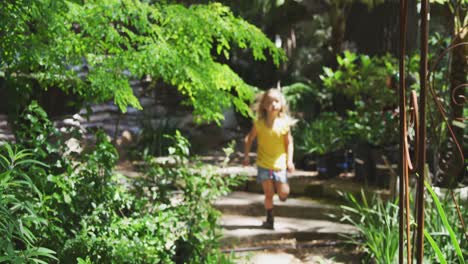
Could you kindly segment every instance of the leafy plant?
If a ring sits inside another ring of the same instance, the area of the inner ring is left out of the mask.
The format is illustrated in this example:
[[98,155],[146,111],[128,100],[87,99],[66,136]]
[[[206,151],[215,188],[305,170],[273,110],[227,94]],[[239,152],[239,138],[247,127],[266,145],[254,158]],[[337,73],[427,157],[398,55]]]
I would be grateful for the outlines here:
[[312,83],[304,83],[298,82],[290,85],[284,86],[282,88],[282,92],[285,96],[287,102],[292,112],[294,112],[302,116],[304,119],[309,120],[317,114],[320,110],[330,106],[332,93],[327,90],[320,90],[316,84]]
[[[44,174],[50,173],[57,174],[64,172],[69,164],[71,158],[66,156],[73,154],[68,151],[66,141],[71,138],[82,139],[81,133],[78,129],[72,128],[68,129],[64,132],[60,132],[53,124],[44,110],[36,101],[32,101],[20,114],[15,121],[14,130],[16,141],[21,148],[31,149],[34,154],[36,159],[49,165]],[[35,181],[40,188],[44,188],[44,181]],[[33,168],[31,169],[41,170],[41,168]],[[35,176],[35,180],[39,178]],[[32,174],[37,174],[37,171]]]
[[[208,167],[189,158],[189,141],[178,132],[167,138],[173,142],[169,151],[172,163],[161,164],[149,156],[146,160],[145,176],[136,180],[112,177],[111,170],[106,170],[113,167],[114,156],[112,151],[106,149],[109,143],[103,136],[95,151],[84,157],[89,163],[83,163],[71,176],[74,192],[68,191],[70,199],[67,205],[75,210],[65,211],[68,219],[75,219],[73,227],[74,232],[65,238],[65,244],[60,253],[61,261],[68,262],[87,255],[91,261],[102,263],[230,263],[218,249],[218,221],[219,213],[211,207],[211,202],[220,195],[226,193],[231,185],[237,183],[238,179],[221,177],[216,173],[214,168]],[[123,181],[134,187],[130,189],[118,184]],[[101,169],[97,169],[99,164],[103,164]]]
[[47,263],[46,261],[56,260],[55,252],[45,247],[40,246],[38,239],[38,234],[34,233],[35,227],[47,224],[45,220],[38,215],[33,203],[42,200],[42,194],[36,187],[29,176],[24,171],[25,167],[35,164],[42,166],[46,165],[32,159],[32,152],[28,150],[20,150],[11,146],[7,143],[0,148],[0,262],[17,263]]
[[143,189],[137,189],[137,193],[145,194],[152,204],[170,204],[179,215],[176,221],[182,224],[186,233],[176,241],[176,254],[183,259],[190,259],[194,263],[211,263],[216,260],[222,260],[223,258],[218,250],[218,219],[220,215],[211,205],[216,198],[229,192],[229,187],[241,183],[237,177],[221,177],[216,172],[216,168],[199,162],[189,157],[190,144],[178,131],[172,136],[168,136],[173,142],[173,146],[168,150],[172,156],[171,163],[161,163],[153,159],[147,159],[147,175],[137,186]]
[[341,119],[336,113],[323,113],[310,123],[302,123],[299,128],[295,130],[295,138],[297,138],[297,148],[305,154],[315,153],[320,155],[334,151],[344,147],[346,143],[346,128],[343,121]]
[[341,94],[353,102],[353,106],[347,113],[347,119],[349,119],[349,131],[354,137],[365,141],[375,145],[382,145],[396,143],[398,138],[396,114],[395,110],[397,101],[396,89],[396,85],[395,81],[390,81],[396,72],[396,59],[388,55],[380,57],[370,57],[366,55],[359,55],[346,51],[343,56],[337,56],[338,68],[335,70],[325,67],[323,69],[324,73],[320,76],[325,87],[335,94]]
[[163,119],[159,124],[155,125],[150,121],[143,121],[142,129],[137,137],[137,141],[135,145],[135,149],[131,151],[136,154],[136,158],[141,158],[145,156],[142,153],[153,156],[165,156],[169,154],[167,149],[171,146],[171,141],[163,135],[169,134],[173,134],[177,129],[177,124],[172,123],[171,119]]
[[232,46],[251,50],[255,60],[266,60],[268,54],[276,66],[286,58],[284,52],[276,47],[258,28],[237,17],[225,6],[215,3],[186,6],[171,2],[118,0],[96,1],[71,1],[59,0],[31,1],[21,0],[7,3],[0,8],[0,52],[2,59],[0,63],[0,73],[9,81],[22,80],[30,85],[37,84],[43,89],[54,86],[83,98],[88,102],[100,102],[112,99],[123,112],[129,106],[141,109],[141,105],[133,93],[129,81],[149,76],[155,81],[162,81],[177,88],[186,98],[185,103],[194,106],[194,114],[197,121],[219,121],[223,118],[222,111],[232,105],[244,115],[249,115],[248,102],[253,99],[252,87],[248,85],[226,65],[218,62],[218,56],[228,57]]

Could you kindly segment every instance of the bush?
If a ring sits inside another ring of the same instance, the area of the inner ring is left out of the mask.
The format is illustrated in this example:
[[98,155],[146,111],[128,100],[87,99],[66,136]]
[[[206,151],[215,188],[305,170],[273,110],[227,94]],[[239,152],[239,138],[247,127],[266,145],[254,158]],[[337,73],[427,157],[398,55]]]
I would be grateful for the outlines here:
[[[114,174],[113,169],[118,158],[117,151],[103,132],[96,133],[96,144],[79,154],[68,155],[67,147],[57,144],[63,141],[62,134],[51,133],[54,129],[40,108],[34,106],[28,110],[22,120],[38,124],[34,131],[27,131],[27,125],[18,125],[26,129],[18,133],[18,148],[28,145],[38,150],[30,152],[6,150],[1,153],[17,153],[32,160],[18,162],[13,167],[12,159],[1,156],[0,163],[7,172],[1,172],[0,212],[6,216],[0,219],[0,229],[2,250],[9,250],[1,260],[47,259],[54,263],[54,250],[59,262],[70,263],[227,263],[231,261],[218,250],[218,212],[211,206],[211,202],[220,195],[226,193],[237,180],[217,175],[215,170],[189,158],[189,142],[178,132],[168,138],[174,144],[168,150],[177,166],[162,166],[153,162],[148,156],[147,175],[135,182]],[[18,181],[13,184],[22,188],[11,188],[9,180],[13,174]],[[57,159],[47,159],[48,153],[60,153]],[[34,132],[43,137],[21,138]],[[47,245],[48,249],[38,247],[34,245]],[[37,122],[37,113],[43,121]],[[35,160],[46,161],[46,165]]]
[[349,108],[346,114],[348,123],[347,127],[349,132],[354,136],[352,140],[358,139],[376,145],[386,145],[396,143],[398,139],[398,124],[395,110],[397,106],[397,90],[396,82],[393,78],[396,72],[396,59],[389,55],[371,58],[366,55],[359,55],[352,53],[346,51],[343,57],[337,56],[338,67],[335,71],[324,66],[324,74],[320,76],[325,87],[335,95],[341,95],[352,102],[352,107]]
[[309,123],[302,123],[295,132],[295,137],[297,140],[297,149],[304,154],[318,154],[320,155],[344,148],[347,141],[347,129],[342,119],[335,113],[323,113],[316,119]]

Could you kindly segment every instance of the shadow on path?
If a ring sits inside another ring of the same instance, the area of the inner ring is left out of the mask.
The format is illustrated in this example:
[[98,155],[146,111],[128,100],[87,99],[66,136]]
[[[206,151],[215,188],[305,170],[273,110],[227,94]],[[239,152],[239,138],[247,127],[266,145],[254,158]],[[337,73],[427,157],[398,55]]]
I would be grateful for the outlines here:
[[245,229],[262,229],[269,230],[269,229],[264,227],[260,224],[261,225],[222,225],[221,227],[228,230]]

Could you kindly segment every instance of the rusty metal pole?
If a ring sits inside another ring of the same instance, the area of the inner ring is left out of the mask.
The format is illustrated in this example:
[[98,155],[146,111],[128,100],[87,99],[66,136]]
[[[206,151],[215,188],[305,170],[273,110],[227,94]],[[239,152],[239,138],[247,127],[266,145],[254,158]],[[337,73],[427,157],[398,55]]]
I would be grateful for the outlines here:
[[416,256],[418,264],[422,264],[424,253],[424,236],[423,232],[424,228],[424,194],[425,190],[424,185],[426,154],[426,120],[427,74],[428,36],[428,24],[429,4],[428,0],[421,0],[421,39],[420,43],[421,47],[420,74],[420,82],[421,90],[420,88],[419,119],[420,117],[419,134],[420,137],[417,143],[419,151],[418,168],[418,191],[416,200],[418,205],[417,212],[417,221]]
[[406,135],[406,99],[405,92],[406,94],[405,73],[405,61],[406,39],[406,32],[407,24],[406,26],[407,14],[407,0],[400,0],[400,39],[399,82],[399,113],[400,147],[400,169],[399,196],[399,264],[404,264],[404,232],[405,222],[404,218],[405,212],[404,207],[404,203],[406,195],[405,181],[407,181],[407,174],[406,149],[407,147],[405,143]]

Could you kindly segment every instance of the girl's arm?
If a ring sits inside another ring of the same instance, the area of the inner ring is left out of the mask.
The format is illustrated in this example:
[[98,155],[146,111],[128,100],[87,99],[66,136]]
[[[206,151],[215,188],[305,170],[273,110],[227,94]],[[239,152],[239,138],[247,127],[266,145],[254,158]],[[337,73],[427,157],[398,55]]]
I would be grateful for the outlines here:
[[250,150],[253,142],[257,135],[257,132],[255,126],[253,126],[251,130],[246,136],[244,140],[244,157],[243,164],[244,166],[248,166],[250,162],[249,157]]
[[288,172],[292,172],[296,169],[295,168],[293,161],[293,155],[294,149],[293,138],[290,131],[284,136],[285,145],[287,153],[287,168]]

